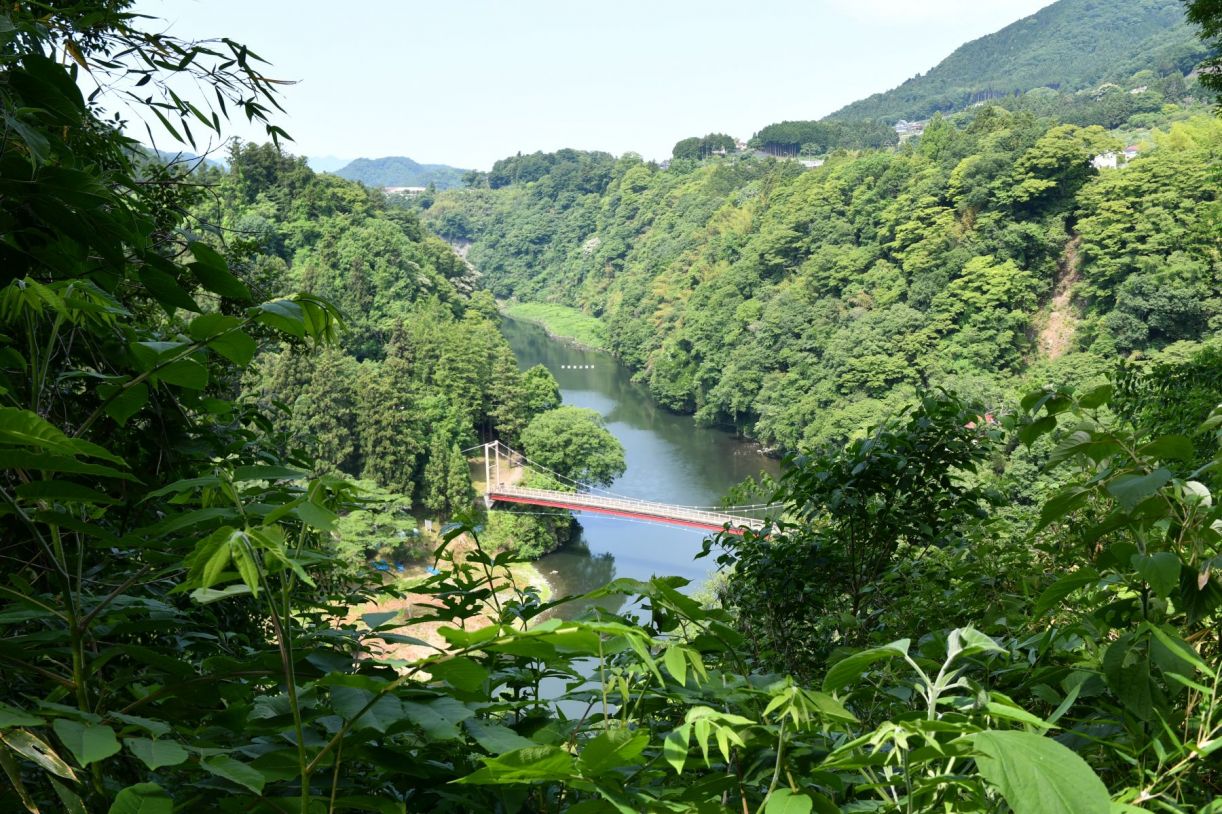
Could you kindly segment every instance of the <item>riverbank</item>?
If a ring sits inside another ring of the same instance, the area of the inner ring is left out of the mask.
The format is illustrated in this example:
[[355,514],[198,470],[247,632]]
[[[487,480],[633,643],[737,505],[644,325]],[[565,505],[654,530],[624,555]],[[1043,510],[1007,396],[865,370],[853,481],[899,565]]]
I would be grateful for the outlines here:
[[[398,613],[393,621],[401,625],[392,631],[419,641],[384,643],[377,649],[382,657],[415,660],[450,647],[439,631],[447,624],[435,621],[412,621],[432,614],[430,608],[437,606],[439,600],[433,595],[412,590],[430,577],[429,564],[413,563],[402,572],[384,575],[383,587],[389,592],[369,602],[348,608],[346,622],[356,625],[364,615],[391,612]],[[542,602],[548,601],[555,595],[551,584],[533,562],[515,562],[506,568],[498,567],[494,573],[494,580],[505,587],[497,594],[498,601],[504,603],[514,598],[515,589],[535,588]],[[494,606],[487,605],[466,623],[478,627],[494,624],[498,621]],[[459,538],[450,547],[453,560],[463,562],[467,552],[474,547],[466,538]],[[437,565],[443,569],[453,566],[451,562],[443,561]],[[392,588],[397,595],[391,595]]]
[[581,349],[608,352],[606,327],[602,320],[572,307],[551,303],[504,301],[499,304],[502,312],[514,319],[535,324],[543,328],[549,337],[574,345]]

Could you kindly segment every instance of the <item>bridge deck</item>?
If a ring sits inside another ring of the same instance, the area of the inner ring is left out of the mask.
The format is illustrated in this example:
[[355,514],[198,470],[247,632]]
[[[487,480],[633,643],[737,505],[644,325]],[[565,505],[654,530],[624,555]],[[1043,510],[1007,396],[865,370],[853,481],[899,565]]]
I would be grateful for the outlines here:
[[653,520],[712,531],[721,531],[728,522],[734,528],[743,526],[756,530],[762,528],[763,521],[753,518],[677,506],[651,501],[548,490],[498,483],[489,492],[487,497],[491,500],[552,507],[625,517]]

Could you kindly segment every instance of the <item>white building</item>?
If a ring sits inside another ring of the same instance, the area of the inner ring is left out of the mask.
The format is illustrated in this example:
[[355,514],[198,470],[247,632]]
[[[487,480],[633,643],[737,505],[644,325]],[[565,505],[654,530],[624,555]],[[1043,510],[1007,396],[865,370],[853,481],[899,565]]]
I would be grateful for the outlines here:
[[1100,170],[1105,169],[1116,169],[1118,166],[1118,157],[1116,153],[1110,151],[1095,156],[1091,161],[1092,166],[1096,169]]

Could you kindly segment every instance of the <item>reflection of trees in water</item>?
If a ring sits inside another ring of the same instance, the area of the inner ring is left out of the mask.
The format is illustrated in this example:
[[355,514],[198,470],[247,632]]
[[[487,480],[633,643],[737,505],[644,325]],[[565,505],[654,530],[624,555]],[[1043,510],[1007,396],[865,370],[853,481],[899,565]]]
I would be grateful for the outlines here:
[[[615,577],[615,567],[614,556],[609,552],[595,556],[591,554],[579,522],[576,532],[568,544],[537,561],[536,566],[552,586],[556,597],[583,594],[605,585]],[[552,614],[565,618],[576,618],[592,608],[598,608],[615,614],[625,603],[626,596],[609,596],[593,600],[575,600],[558,607]]]

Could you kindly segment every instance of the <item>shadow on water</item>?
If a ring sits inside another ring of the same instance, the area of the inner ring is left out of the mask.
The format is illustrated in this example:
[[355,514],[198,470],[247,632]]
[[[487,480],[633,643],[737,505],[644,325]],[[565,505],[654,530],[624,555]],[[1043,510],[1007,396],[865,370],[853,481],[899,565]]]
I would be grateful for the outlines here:
[[[682,505],[715,507],[731,487],[764,471],[776,476],[778,463],[760,454],[755,446],[719,429],[697,427],[691,416],[680,416],[662,409],[613,357],[549,338],[541,327],[504,317],[501,329],[523,369],[539,364],[546,366],[558,380],[565,404],[595,409],[624,446],[627,470],[609,489],[621,495]],[[536,563],[558,595],[583,593],[618,577],[646,580],[655,575],[679,575],[692,581],[689,590],[703,583],[715,566],[711,559],[696,560],[706,533],[681,527],[629,521],[587,513],[577,515],[583,530],[576,541]],[[565,611],[566,617],[584,609],[574,608]]]

